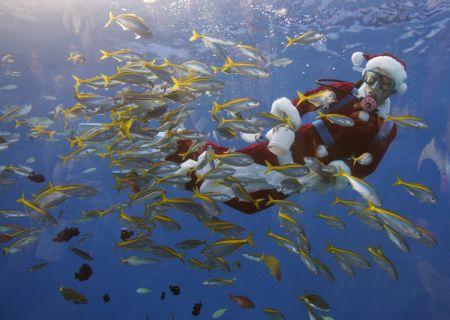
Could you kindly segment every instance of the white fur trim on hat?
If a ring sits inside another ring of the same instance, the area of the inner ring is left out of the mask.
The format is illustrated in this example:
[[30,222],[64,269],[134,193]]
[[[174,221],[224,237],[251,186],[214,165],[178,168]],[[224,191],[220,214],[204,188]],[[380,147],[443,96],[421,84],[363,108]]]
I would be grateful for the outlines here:
[[354,52],[352,55],[351,59],[354,66],[361,66],[365,60],[365,59],[362,52]]
[[328,156],[328,152],[326,146],[324,145],[319,145],[316,149],[316,153],[317,157],[322,158],[324,158]]
[[369,113],[364,111],[360,111],[358,114],[358,118],[362,121],[368,121],[369,119]]
[[290,117],[291,122],[292,122],[295,127],[295,129],[298,129],[302,123],[298,109],[296,108],[288,98],[284,97],[276,100],[272,103],[271,112],[273,114],[279,117]]

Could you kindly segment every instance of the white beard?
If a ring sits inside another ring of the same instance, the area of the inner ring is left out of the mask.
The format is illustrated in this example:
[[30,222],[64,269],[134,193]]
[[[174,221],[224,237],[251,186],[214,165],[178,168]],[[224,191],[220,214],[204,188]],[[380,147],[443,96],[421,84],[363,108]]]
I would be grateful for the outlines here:
[[[384,102],[383,104],[377,106],[378,114],[380,117],[385,118],[386,118],[390,111],[390,100],[388,97]],[[365,83],[364,82],[358,90],[358,97],[362,98],[368,95],[366,93],[366,88],[367,84]]]

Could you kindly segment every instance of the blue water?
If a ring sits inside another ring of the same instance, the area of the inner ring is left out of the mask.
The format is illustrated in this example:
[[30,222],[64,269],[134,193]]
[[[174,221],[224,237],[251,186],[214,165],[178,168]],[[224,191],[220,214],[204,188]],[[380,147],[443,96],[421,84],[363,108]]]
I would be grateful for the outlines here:
[[[392,115],[412,114],[426,119],[430,126],[426,131],[399,127],[397,136],[375,172],[366,179],[379,193],[384,207],[404,215],[436,236],[440,244],[432,250],[410,239],[410,254],[398,251],[383,232],[372,231],[347,215],[343,208],[330,206],[335,195],[307,193],[290,197],[305,207],[305,214],[298,219],[305,228],[313,248],[312,255],[318,256],[333,270],[336,280],[334,284],[311,274],[297,257],[278,246],[265,234],[269,228],[282,235],[275,207],[253,215],[245,215],[224,205],[221,218],[236,223],[255,235],[256,248],[245,247],[227,258],[232,268],[230,273],[192,270],[175,259],[154,265],[135,267],[120,264],[118,260],[136,253],[113,248],[123,226],[116,213],[84,224],[74,224],[82,211],[105,208],[127,198],[128,190],[116,193],[110,167],[95,156],[62,165],[57,156],[71,151],[63,136],[58,141],[26,139],[27,127],[14,128],[13,122],[0,124],[0,131],[20,132],[21,141],[0,152],[0,165],[26,165],[25,160],[33,155],[37,162],[28,165],[55,184],[85,183],[99,190],[97,195],[82,200],[72,199],[50,210],[55,216],[63,207],[65,211],[56,227],[45,227],[38,241],[18,253],[0,257],[0,319],[66,319],[192,319],[191,307],[200,300],[203,305],[199,319],[209,319],[216,309],[229,308],[221,319],[264,319],[263,309],[270,307],[283,312],[287,319],[308,319],[306,309],[296,297],[306,292],[319,295],[329,302],[333,319],[450,319],[450,250],[449,188],[444,181],[450,173],[429,159],[424,161],[418,170],[418,159],[425,146],[434,138],[439,156],[449,159],[450,131],[448,110],[450,1],[269,1],[233,0],[221,1],[189,0],[144,2],[138,1],[25,0],[21,1],[2,0],[0,4],[0,56],[10,53],[16,57],[16,64],[3,68],[0,85],[17,84],[17,90],[0,91],[0,106],[31,103],[34,110],[27,116],[47,116],[58,103],[70,108],[74,103],[72,74],[85,78],[101,74],[113,74],[118,63],[111,59],[99,61],[100,49],[111,51],[129,47],[161,63],[164,57],[176,62],[194,59],[213,66],[222,64],[200,41],[188,42],[193,31],[218,34],[256,47],[272,59],[287,57],[295,61],[284,68],[270,67],[271,76],[267,79],[256,79],[220,74],[216,77],[226,83],[225,90],[219,101],[226,101],[238,96],[258,98],[262,103],[261,111],[269,111],[272,100],[284,96],[294,98],[296,90],[306,91],[315,87],[314,79],[333,78],[356,82],[361,74],[352,70],[350,58],[354,51],[374,53],[388,51],[401,57],[407,64],[408,90],[404,96],[391,98]],[[351,279],[339,269],[332,256],[324,252],[327,239],[337,246],[358,252],[370,259],[366,246],[380,244],[397,269],[400,278],[393,282],[374,262],[371,270],[356,269],[357,276]],[[96,258],[89,263],[94,273],[90,280],[81,283],[74,279],[74,274],[84,262],[67,249],[78,239],[61,244],[50,241],[62,228],[75,226],[93,237],[78,246]],[[191,238],[215,240],[219,239],[196,220],[173,210],[169,214],[183,226],[182,232],[170,232],[158,227],[153,234],[154,242],[173,246],[180,241]],[[116,23],[104,30],[110,9],[115,13],[132,12],[142,17],[154,33],[154,39],[135,39],[132,33],[121,30]],[[16,183],[10,187],[0,187],[0,210],[24,210],[16,201],[23,192],[28,199],[43,186],[14,176]],[[429,186],[440,199],[435,205],[420,203],[400,188],[391,186],[396,176]],[[208,112],[215,97],[203,97],[193,104],[198,113],[186,125],[211,133],[215,126]],[[257,252],[276,256],[282,267],[282,281],[277,283],[263,264],[246,260],[240,253]],[[285,50],[286,35],[292,36],[311,29],[319,30],[328,36],[322,42],[307,46],[292,46]],[[339,215],[347,225],[347,231],[335,231],[313,216],[318,211]],[[76,305],[64,300],[58,291],[61,286],[76,289],[88,298],[88,305]],[[232,287],[202,287],[201,282],[210,277],[238,278]],[[228,293],[248,296],[257,306],[253,309],[241,309],[228,298]],[[86,63],[77,65],[66,60],[71,51],[79,51],[87,58]],[[38,226],[31,219],[2,219],[0,223],[18,223],[25,226]],[[49,265],[39,272],[27,273],[26,268],[43,261],[50,261]],[[168,197],[191,197],[191,192],[168,188]],[[345,199],[357,199],[357,193],[347,189],[338,193]],[[229,147],[243,147],[245,141],[219,141]],[[131,215],[142,215],[143,206],[134,206],[126,211]],[[172,296],[168,285],[180,285],[182,295]],[[137,287],[148,287],[153,291],[146,295],[136,294]],[[277,17],[275,11],[281,8],[288,8],[287,17]],[[5,76],[7,70],[22,72],[20,77]],[[99,116],[91,120],[95,122],[109,122],[109,117]],[[96,166],[96,172],[85,175],[81,171]],[[107,292],[112,300],[106,305],[101,298]],[[55,95],[56,101],[44,100],[42,95]],[[199,250],[192,250],[187,257],[199,257]],[[63,131],[61,120],[51,130]],[[242,263],[239,271],[233,266],[236,260]],[[167,293],[164,301],[159,299],[163,290]]]

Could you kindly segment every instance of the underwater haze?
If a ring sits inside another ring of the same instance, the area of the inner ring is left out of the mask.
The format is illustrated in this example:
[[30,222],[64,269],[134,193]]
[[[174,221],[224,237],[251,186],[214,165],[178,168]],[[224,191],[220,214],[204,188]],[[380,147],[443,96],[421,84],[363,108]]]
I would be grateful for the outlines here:
[[[341,0],[95,0],[1,0],[0,5],[0,243],[0,320],[82,319],[224,319],[310,319],[337,320],[450,319],[450,114],[448,110],[450,98],[450,0],[367,1]],[[382,116],[380,100],[375,111],[361,107],[362,96],[344,94],[335,86],[361,81],[367,58],[357,67],[351,62],[354,51],[371,54],[390,53],[403,61],[408,91],[390,97],[390,112]],[[318,133],[302,136],[319,119],[331,129],[337,140],[346,135],[349,143],[338,146],[349,154],[334,158],[331,146],[323,156],[324,136],[307,161],[285,164],[269,150],[267,132],[276,126],[297,132],[292,153],[309,148]],[[372,141],[357,142],[368,132],[347,134],[353,125],[364,128],[363,114],[381,126],[388,122],[397,129],[393,142],[380,143],[380,156],[365,149]],[[295,126],[289,113],[274,115],[272,103],[283,96],[291,100],[304,95],[293,107],[312,106],[312,111],[301,115],[302,126]],[[332,107],[347,96],[353,99],[357,113],[352,120]],[[351,171],[327,173],[333,160],[347,161]],[[269,175],[299,187],[289,191],[270,181]],[[368,163],[349,146],[356,144],[371,157]],[[317,93],[316,79],[332,79]],[[323,92],[332,90],[337,99],[328,102]],[[295,176],[292,167],[305,171],[303,177]],[[352,204],[335,203],[342,199],[356,201]],[[354,166],[367,173],[357,174]],[[188,171],[186,163],[196,163]]]

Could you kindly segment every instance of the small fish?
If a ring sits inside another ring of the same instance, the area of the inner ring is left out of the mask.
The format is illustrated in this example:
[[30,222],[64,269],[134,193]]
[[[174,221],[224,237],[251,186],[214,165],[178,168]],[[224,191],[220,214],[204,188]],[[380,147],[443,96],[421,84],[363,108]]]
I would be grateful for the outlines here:
[[14,90],[18,88],[18,86],[14,84],[10,84],[6,85],[2,87],[0,87],[0,90],[4,90],[6,91],[10,90]]
[[307,31],[294,38],[288,37],[286,37],[288,41],[286,48],[294,44],[303,44],[301,45],[310,44],[319,41],[325,37],[323,33],[312,30],[313,31]]
[[345,263],[349,265],[353,265],[361,268],[370,269],[371,265],[369,261],[364,257],[354,252],[347,250],[335,247],[328,241],[327,242],[327,247],[325,251],[334,255],[338,258]]
[[323,312],[328,312],[330,311],[330,307],[326,301],[324,299],[317,295],[311,294],[306,294],[299,297],[297,298],[300,300],[308,306]]
[[80,233],[78,229],[79,228],[73,227],[69,228],[66,228],[59,232],[52,240],[55,242],[61,243],[62,242],[67,242],[71,240],[74,237],[78,236]]
[[269,270],[272,276],[279,282],[281,281],[282,275],[281,269],[280,265],[278,261],[275,256],[262,255],[261,259]]
[[260,107],[261,103],[257,100],[249,98],[237,98],[222,104],[220,104],[214,101],[213,106],[211,113],[212,117],[216,120],[218,120],[216,116],[217,112],[224,110],[229,112],[240,113],[246,112],[254,110],[259,107]]
[[189,240],[185,240],[176,244],[175,247],[179,249],[184,249],[184,250],[196,248],[202,245],[208,244],[206,240],[202,240],[190,239]]
[[164,229],[171,231],[180,231],[182,228],[175,220],[168,216],[162,215],[154,215],[153,218],[153,220],[159,222]]
[[208,34],[200,34],[194,30],[192,33],[192,35],[189,39],[189,41],[194,41],[200,39],[205,40],[211,43],[221,46],[227,46],[231,47],[232,46],[236,46],[237,44],[235,41],[227,39],[224,37],[218,35]]
[[71,61],[76,64],[84,64],[86,61],[86,59],[84,55],[78,52],[70,52],[69,59],[68,57],[67,61]]
[[75,254],[83,259],[88,261],[92,261],[94,258],[89,254],[84,251],[74,247],[73,247],[68,250],[72,251]]
[[213,312],[212,317],[213,319],[217,319],[223,316],[223,315],[227,310],[227,308],[221,308],[223,309],[219,309]]
[[422,119],[418,117],[409,115],[397,116],[395,116],[387,115],[386,119],[384,120],[389,121],[393,121],[397,123],[403,127],[421,129],[426,129],[429,127],[427,123]]
[[233,47],[239,49],[240,52],[247,57],[251,59],[256,61],[256,63],[262,65],[262,66],[266,65],[268,60],[267,59],[258,49],[250,45],[246,45],[241,43]]
[[429,231],[419,226],[416,226],[416,229],[420,232],[421,236],[421,238],[417,241],[419,241],[429,248],[431,248],[438,245],[438,242],[435,236]]
[[102,300],[105,302],[103,303],[108,303],[110,300],[110,296],[106,293],[105,293],[102,298]]
[[317,257],[314,261],[318,268],[319,272],[319,274],[322,274],[328,281],[333,283],[335,280],[334,276],[330,269],[318,258]]
[[421,238],[421,234],[420,233],[412,222],[400,215],[388,210],[382,208],[376,207],[373,203],[369,201],[368,203],[368,207],[364,212],[371,212],[375,213],[380,220],[393,229],[403,235],[417,240]]
[[180,292],[180,287],[176,285],[172,286],[171,284],[169,287],[169,288],[173,295],[180,295],[181,291]]
[[285,67],[293,62],[294,61],[290,58],[280,58],[273,61],[272,62],[273,65],[279,67]]
[[134,232],[132,230],[122,229],[120,235],[121,240],[124,241],[128,240],[130,238],[134,235]]
[[315,118],[324,118],[331,122],[332,123],[337,125],[346,127],[350,127],[354,125],[354,123],[353,119],[347,116],[339,114],[328,113],[326,114],[319,111],[318,112],[318,116]]
[[372,254],[372,256],[376,264],[380,266],[380,268],[388,274],[390,278],[394,280],[398,280],[398,274],[394,266],[390,260],[385,256],[381,250],[381,246],[379,245],[378,247],[374,248],[370,246],[366,249]]
[[231,294],[228,294],[229,298],[236,302],[241,308],[247,309],[251,308],[255,308],[255,305],[252,300],[244,296],[240,296]]
[[133,52],[133,50],[129,49],[123,49],[116,51],[112,52],[108,52],[100,49],[100,53],[102,53],[100,60],[108,59],[106,58],[111,57],[116,60],[120,62],[125,61],[123,60],[130,61],[134,61],[145,60],[145,57],[137,53]]
[[143,38],[151,39],[153,36],[153,34],[142,18],[139,17],[135,14],[121,14],[114,16],[112,12],[109,12],[109,19],[105,25],[106,29],[112,22],[116,22],[123,30],[129,30],[136,34],[136,39]]
[[33,157],[30,157],[26,159],[26,163],[30,164],[35,162],[37,160]]
[[297,103],[296,104],[297,107],[305,101],[307,101],[312,104],[316,107],[320,107],[324,108],[330,105],[331,103],[336,102],[336,95],[333,91],[327,90],[323,90],[325,91],[320,91],[307,96],[304,96],[301,91],[297,91],[298,99]]
[[93,167],[86,169],[83,171],[82,170],[82,174],[88,174],[93,172],[97,170],[97,169],[96,167]]
[[418,199],[422,202],[432,203],[436,203],[438,199],[431,189],[422,184],[403,181],[398,175],[395,182],[392,186],[398,186],[400,185],[404,187],[410,194]]
[[373,157],[371,153],[366,152],[357,157],[352,157],[353,161],[353,166],[357,165],[355,164],[357,163],[364,166],[369,165],[372,163],[373,159]]
[[310,169],[306,166],[298,164],[288,164],[277,166],[272,165],[269,161],[265,161],[266,167],[267,165],[267,171],[266,169],[265,173],[270,173],[268,172],[274,171],[278,172],[290,177],[298,178],[303,177],[309,174],[310,173]]
[[88,280],[91,276],[92,274],[92,270],[90,266],[84,263],[80,268],[78,272],[75,272],[75,279],[82,281]]
[[63,297],[67,300],[72,302],[76,304],[87,304],[88,302],[88,300],[81,294],[75,290],[70,288],[60,287],[59,290]]
[[230,254],[240,249],[244,244],[248,244],[252,246],[255,246],[252,239],[253,237],[253,233],[250,233],[246,239],[234,239],[232,238],[228,239],[224,239],[218,240],[210,244],[201,251],[202,255],[209,257],[222,257],[226,255]]
[[319,274],[319,270],[316,264],[314,259],[310,256],[308,252],[307,252],[301,248],[299,250],[300,257],[305,266],[315,275],[317,275]]
[[316,217],[323,220],[334,229],[340,230],[344,230],[347,228],[346,227],[345,223],[341,221],[338,217],[330,215],[325,215],[319,212],[317,212]]
[[285,315],[279,311],[273,308],[267,308],[263,309],[264,314],[269,318],[273,320],[283,320],[285,319]]
[[165,298],[166,293],[165,292],[161,292],[160,299],[160,300],[164,300]]
[[386,225],[388,224],[384,223],[383,226],[390,240],[402,251],[406,253],[408,253],[410,249],[408,244],[405,240],[402,235],[401,235],[396,231],[388,226]]
[[43,268],[47,266],[50,262],[44,262],[40,263],[28,268],[27,271],[28,272],[34,272],[42,270]]
[[139,266],[149,264],[154,264],[160,262],[161,262],[161,260],[149,258],[142,258],[135,256],[131,256],[125,259],[121,259],[120,262],[122,264],[126,264],[134,266]]
[[229,280],[228,280],[221,278],[210,278],[202,282],[203,285],[210,286],[215,286],[232,285],[237,279],[238,278],[233,278]]
[[144,287],[141,287],[139,288],[135,291],[139,294],[144,295],[142,294],[147,294],[152,292],[152,290]]
[[202,307],[202,303],[201,302],[199,303],[195,303],[192,309],[192,315],[195,316],[199,315]]
[[381,202],[373,187],[368,184],[368,183],[361,179],[346,173],[345,173],[340,167],[338,173],[334,174],[335,176],[342,177],[346,178],[350,184],[352,188],[362,196],[366,200],[371,202],[377,206],[381,206]]

